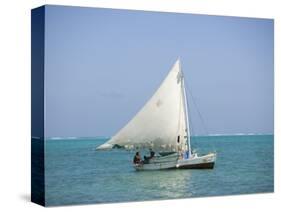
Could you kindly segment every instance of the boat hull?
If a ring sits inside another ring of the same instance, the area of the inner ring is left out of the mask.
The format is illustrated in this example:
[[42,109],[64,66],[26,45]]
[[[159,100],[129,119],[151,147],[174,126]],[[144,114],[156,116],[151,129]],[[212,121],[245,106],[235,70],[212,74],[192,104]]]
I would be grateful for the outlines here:
[[216,153],[210,153],[210,154],[202,156],[198,156],[195,154],[190,157],[190,158],[186,159],[182,159],[178,156],[176,155],[168,157],[163,157],[150,162],[147,164],[138,164],[134,166],[136,170],[140,171],[145,170],[153,170],[174,169],[213,169],[215,164],[216,157]]
[[215,162],[210,162],[212,163],[205,163],[195,164],[183,165],[179,167],[177,168],[179,169],[213,169],[214,167]]
[[214,166],[216,158],[216,154],[214,153],[210,153],[208,154],[203,156],[199,156],[195,155],[189,159],[186,159],[178,160],[178,162],[176,166],[180,169],[210,169],[214,168]]
[[153,170],[170,169],[175,168],[178,160],[179,158],[179,154],[177,153],[173,154],[172,154],[165,156],[160,157],[156,157],[154,158],[149,160],[149,163],[145,163],[139,164],[134,165],[135,169],[138,170]]

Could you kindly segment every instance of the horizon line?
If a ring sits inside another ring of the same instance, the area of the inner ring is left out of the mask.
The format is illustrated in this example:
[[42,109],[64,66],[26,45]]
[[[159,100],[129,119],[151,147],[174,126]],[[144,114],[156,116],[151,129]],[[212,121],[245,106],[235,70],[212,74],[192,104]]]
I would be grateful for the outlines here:
[[[210,134],[200,135],[194,134],[196,135],[191,135],[191,137],[210,136],[243,136],[260,135],[274,135],[274,133],[235,133],[231,134],[227,133],[226,134],[216,133],[212,133]],[[52,140],[56,140],[69,139],[67,140],[82,138],[110,138],[114,136],[108,136],[100,135],[98,136],[48,136],[44,138]],[[33,136],[31,137],[34,139],[38,139],[41,137]]]

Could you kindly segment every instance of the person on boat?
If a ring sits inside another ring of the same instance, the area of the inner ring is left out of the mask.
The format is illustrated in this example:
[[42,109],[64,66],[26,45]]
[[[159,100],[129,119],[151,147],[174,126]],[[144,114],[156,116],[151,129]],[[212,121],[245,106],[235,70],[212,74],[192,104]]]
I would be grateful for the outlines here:
[[155,156],[155,152],[151,149],[150,150],[150,156],[144,156],[144,161],[148,163],[148,161],[154,157]]
[[136,164],[141,164],[142,162],[141,157],[139,152],[136,152],[135,157],[134,155],[133,163]]
[[150,153],[150,158],[149,159],[153,158],[155,156],[155,152],[151,150]]

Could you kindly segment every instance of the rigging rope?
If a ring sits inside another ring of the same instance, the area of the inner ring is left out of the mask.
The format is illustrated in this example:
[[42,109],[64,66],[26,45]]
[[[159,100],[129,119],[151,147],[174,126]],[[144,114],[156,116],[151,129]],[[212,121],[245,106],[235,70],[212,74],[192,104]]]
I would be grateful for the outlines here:
[[[202,114],[200,112],[200,110],[199,110],[194,97],[193,96],[191,90],[188,85],[188,83],[186,83],[187,89],[190,94],[191,98],[192,101],[195,107],[197,113],[198,113],[200,120],[202,123],[202,125],[204,129],[203,129],[208,136],[209,132],[204,121]],[[187,104],[189,105],[188,102]]]
[[[186,86],[189,93],[191,97],[191,101],[192,101],[198,114],[203,126],[204,130],[207,136],[208,134],[209,136],[209,132],[205,123],[202,115],[199,109],[198,108],[197,104],[194,97],[193,96],[191,90],[188,85],[188,83],[186,83]],[[212,150],[216,152],[214,144],[211,142],[210,141],[210,145],[212,149]],[[191,133],[193,131],[194,133],[193,127],[191,122],[191,118],[190,120],[190,129]],[[188,100],[187,103],[188,105]]]

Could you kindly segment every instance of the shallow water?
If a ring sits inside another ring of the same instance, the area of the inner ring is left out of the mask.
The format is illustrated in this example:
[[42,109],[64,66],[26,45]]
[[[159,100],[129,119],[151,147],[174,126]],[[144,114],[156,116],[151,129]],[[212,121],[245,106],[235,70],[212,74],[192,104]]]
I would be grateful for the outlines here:
[[105,142],[108,139],[97,138],[50,139],[46,141],[45,146],[46,150],[45,161],[46,205],[51,206],[56,205],[98,203],[152,200],[209,196],[271,192],[274,190],[273,173],[273,135],[253,135],[249,136],[216,136],[192,137],[192,148],[199,154],[203,154],[212,151],[217,151],[217,161],[213,170],[177,170],[145,171],[141,172],[135,171],[132,165],[132,160],[134,152],[115,150],[106,152],[102,151],[95,151],[95,147]]

